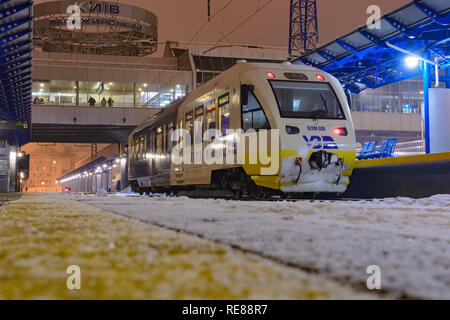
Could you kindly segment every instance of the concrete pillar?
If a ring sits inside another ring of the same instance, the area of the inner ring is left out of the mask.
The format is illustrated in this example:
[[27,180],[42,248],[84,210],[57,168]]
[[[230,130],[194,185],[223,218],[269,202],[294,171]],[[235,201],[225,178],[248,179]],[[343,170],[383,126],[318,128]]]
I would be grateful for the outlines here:
[[430,153],[437,153],[450,152],[450,127],[448,122],[450,118],[450,89],[442,88],[430,88],[429,90],[430,134]]

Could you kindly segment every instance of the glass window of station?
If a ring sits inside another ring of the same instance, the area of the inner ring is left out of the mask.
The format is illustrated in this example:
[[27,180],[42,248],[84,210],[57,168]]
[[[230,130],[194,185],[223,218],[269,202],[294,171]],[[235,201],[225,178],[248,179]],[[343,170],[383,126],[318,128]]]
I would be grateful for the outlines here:
[[55,80],[33,80],[33,104],[39,104],[65,106],[81,106],[104,107],[137,107],[160,108],[168,106],[171,102],[184,96],[191,91],[191,87],[186,85],[177,84],[173,85],[138,83],[104,82],[73,81]]
[[[357,112],[387,112],[394,113],[417,114],[421,113],[422,108],[424,104],[423,81],[421,76],[406,80],[375,89],[367,89],[358,94],[352,94],[352,111]],[[441,81],[438,87],[445,88],[445,82]],[[445,70],[441,70],[441,76],[445,76]],[[432,83],[432,87],[434,87],[434,83]]]

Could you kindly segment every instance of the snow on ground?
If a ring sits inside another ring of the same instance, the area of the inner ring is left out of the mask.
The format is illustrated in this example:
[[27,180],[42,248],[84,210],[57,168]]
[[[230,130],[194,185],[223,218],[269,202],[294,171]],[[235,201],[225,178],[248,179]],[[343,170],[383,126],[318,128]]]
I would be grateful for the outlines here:
[[399,296],[438,299],[450,299],[450,195],[437,195],[427,199],[391,198],[381,200],[353,201],[314,201],[304,200],[295,202],[283,201],[272,202],[254,201],[234,201],[228,200],[133,196],[126,197],[109,195],[105,197],[71,195],[70,198],[90,204],[106,210],[158,225],[198,235],[211,240],[234,246],[307,270],[316,271],[324,275],[364,286],[368,277],[366,270],[369,265],[378,265],[381,269],[381,288]]
[[[23,299],[167,299],[192,300],[283,299],[378,299],[378,294],[362,292],[323,277],[281,265],[272,261],[197,237],[177,232],[110,213],[86,204],[59,197],[28,193],[18,200],[7,203],[0,212],[0,300]],[[68,290],[66,269],[72,265],[80,266],[81,290]]]

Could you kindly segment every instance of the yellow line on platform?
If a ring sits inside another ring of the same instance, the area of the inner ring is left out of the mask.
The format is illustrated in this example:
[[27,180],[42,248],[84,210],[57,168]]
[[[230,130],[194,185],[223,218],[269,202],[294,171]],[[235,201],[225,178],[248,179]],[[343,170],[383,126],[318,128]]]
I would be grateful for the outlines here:
[[388,158],[381,159],[359,160],[355,162],[355,167],[366,167],[379,166],[401,164],[413,164],[427,162],[441,161],[450,160],[450,152],[448,153],[442,153],[421,155],[407,156]]
[[[0,213],[0,299],[308,299],[373,298],[377,297],[348,287],[317,275],[314,275],[227,247],[198,238],[109,213],[80,202],[70,200],[70,196],[53,196],[33,194],[26,194],[21,199],[7,204]],[[67,277],[66,270],[69,265],[78,265],[81,270],[81,290],[68,290],[66,286]]]

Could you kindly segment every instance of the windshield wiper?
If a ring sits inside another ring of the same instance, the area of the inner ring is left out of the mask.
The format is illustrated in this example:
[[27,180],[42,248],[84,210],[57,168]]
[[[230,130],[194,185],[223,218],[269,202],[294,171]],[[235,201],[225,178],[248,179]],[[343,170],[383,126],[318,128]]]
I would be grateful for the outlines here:
[[320,94],[320,96],[323,102],[326,113],[328,114],[328,109],[326,100],[322,94]]
[[322,100],[324,109],[320,109],[312,111],[312,115],[314,120],[316,120],[320,118],[327,118],[328,114],[328,111],[327,104],[326,100],[322,94],[319,94]]
[[316,110],[312,111],[312,117],[315,121],[316,120],[320,118],[326,118],[328,114],[325,110],[321,109]]

